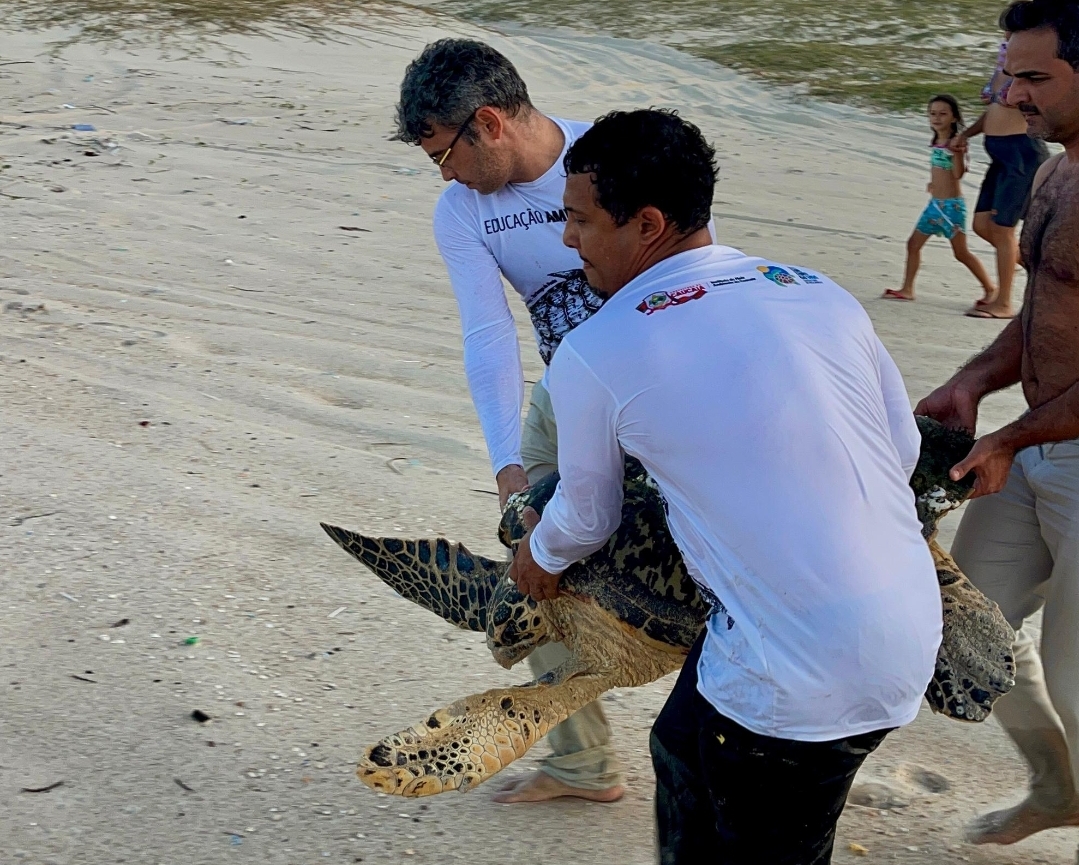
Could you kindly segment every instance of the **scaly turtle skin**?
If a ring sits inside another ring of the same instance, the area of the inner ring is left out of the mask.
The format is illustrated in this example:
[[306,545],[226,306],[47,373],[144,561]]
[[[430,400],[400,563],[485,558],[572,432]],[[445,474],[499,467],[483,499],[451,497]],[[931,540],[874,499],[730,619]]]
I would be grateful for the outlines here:
[[[520,593],[506,574],[508,565],[471,554],[463,545],[444,540],[376,539],[324,524],[329,536],[399,593],[463,629],[486,632],[488,645],[498,663],[508,668],[548,641],[562,641],[571,652],[570,660],[533,683],[470,696],[432,714],[426,721],[367,748],[357,772],[365,784],[383,792],[415,797],[471,788],[506,767],[570,714],[611,688],[643,685],[679,668],[712,609],[726,613],[718,599],[707,597],[690,578],[667,527],[662,496],[639,462],[627,457],[622,523],[605,547],[564,571],[557,600],[536,602]],[[911,482],[924,533],[936,563],[944,610],[944,638],[926,697],[932,709],[962,720],[980,721],[989,715],[994,700],[1013,685],[1012,631],[997,607],[970,584],[934,539],[940,516],[959,506],[970,492],[971,481],[951,482],[947,470],[967,454],[974,440],[925,418],[918,419],[923,438],[920,462]],[[500,526],[500,540],[511,547],[524,535],[523,512],[528,505],[541,512],[558,483],[553,474],[510,500]]]

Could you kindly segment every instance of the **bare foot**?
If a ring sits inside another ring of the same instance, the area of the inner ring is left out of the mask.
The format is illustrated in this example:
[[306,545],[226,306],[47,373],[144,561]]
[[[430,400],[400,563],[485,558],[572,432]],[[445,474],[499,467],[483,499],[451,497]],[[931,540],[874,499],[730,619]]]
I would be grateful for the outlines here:
[[542,802],[564,797],[574,797],[602,803],[609,803],[617,801],[624,795],[624,787],[620,785],[601,790],[584,789],[568,785],[541,771],[537,771],[529,776],[516,779],[503,786],[493,797],[493,801],[502,804],[529,803]]
[[1011,808],[984,814],[975,819],[967,828],[967,840],[973,844],[992,844],[1007,845],[1015,843],[1035,833],[1055,827],[1079,825],[1079,806],[1060,812],[1047,811],[1037,806],[1028,799],[1018,805]]
[[1000,291],[994,290],[991,294],[987,292],[986,296],[975,301],[974,308],[985,308],[983,307],[994,305]]
[[964,314],[969,317],[988,319],[1009,319],[1014,318],[1015,314],[1011,307],[997,305],[996,303],[986,304],[979,302]]
[[913,292],[909,292],[902,290],[887,289],[882,296],[882,299],[902,301],[914,301],[915,299]]

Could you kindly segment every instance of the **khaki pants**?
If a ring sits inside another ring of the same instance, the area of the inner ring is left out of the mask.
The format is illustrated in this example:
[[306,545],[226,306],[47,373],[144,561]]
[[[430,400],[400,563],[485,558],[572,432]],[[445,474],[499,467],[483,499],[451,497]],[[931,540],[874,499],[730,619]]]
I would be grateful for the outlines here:
[[[550,731],[546,737],[553,753],[543,761],[542,771],[573,787],[592,790],[603,790],[625,783],[620,763],[610,743],[610,728],[598,701],[593,701]],[[529,482],[534,483],[557,468],[557,432],[549,395],[541,383],[533,385],[529,409],[522,432],[522,459]],[[570,657],[568,650],[560,643],[543,645],[528,655],[528,663],[534,675],[538,677],[548,672]]]
[[[1018,630],[1015,646],[1017,671],[1015,688],[999,700],[994,713],[1032,767],[1031,798],[1045,810],[1060,811],[1075,808],[1076,780],[1079,776],[1079,469],[1079,440],[1030,447],[1018,452],[1005,488],[998,494],[974,500],[969,504],[951,549],[957,564],[979,589],[1000,606],[1007,620]],[[1039,652],[1036,632],[1027,620],[1040,609],[1043,613]]]

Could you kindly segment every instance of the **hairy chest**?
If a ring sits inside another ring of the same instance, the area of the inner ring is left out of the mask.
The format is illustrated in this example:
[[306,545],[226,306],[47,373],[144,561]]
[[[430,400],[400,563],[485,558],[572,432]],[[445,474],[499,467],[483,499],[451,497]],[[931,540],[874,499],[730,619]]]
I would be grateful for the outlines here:
[[1023,257],[1030,273],[1032,289],[1049,288],[1055,284],[1059,288],[1079,293],[1079,166],[1063,160],[1034,195],[1022,234]]

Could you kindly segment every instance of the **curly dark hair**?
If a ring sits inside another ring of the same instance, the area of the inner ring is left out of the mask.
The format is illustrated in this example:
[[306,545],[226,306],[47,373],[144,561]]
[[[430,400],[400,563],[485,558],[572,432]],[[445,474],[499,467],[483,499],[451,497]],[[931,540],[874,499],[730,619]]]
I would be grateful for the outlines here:
[[[393,138],[414,145],[433,134],[432,123],[459,129],[477,109],[484,107],[500,108],[511,116],[532,108],[526,85],[511,62],[503,55],[485,43],[473,40],[445,38],[429,44],[407,67],[401,86],[400,101],[396,108],[397,130]],[[470,141],[476,141],[473,129],[466,129],[463,136]]]
[[686,235],[708,225],[717,173],[714,148],[707,143],[698,127],[681,118],[676,111],[652,108],[630,111],[614,111],[602,117],[569,148],[563,163],[567,174],[592,174],[595,183],[597,204],[610,215],[618,226],[624,225],[646,206],[655,206]]
[[1056,33],[1058,40],[1057,56],[1070,64],[1074,70],[1079,71],[1079,3],[1074,0],[1021,0],[1008,6],[1000,16],[999,24],[1003,30],[1013,33],[1043,28],[1051,29]]

